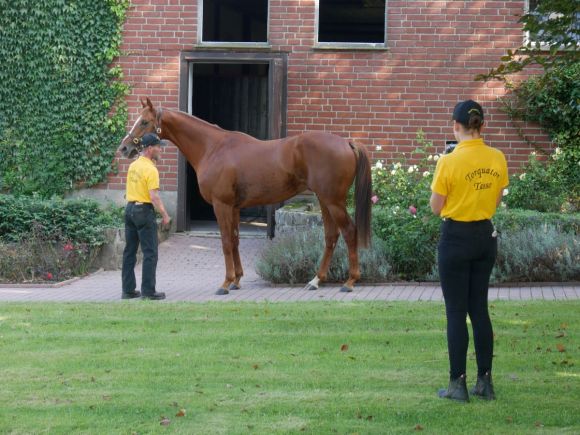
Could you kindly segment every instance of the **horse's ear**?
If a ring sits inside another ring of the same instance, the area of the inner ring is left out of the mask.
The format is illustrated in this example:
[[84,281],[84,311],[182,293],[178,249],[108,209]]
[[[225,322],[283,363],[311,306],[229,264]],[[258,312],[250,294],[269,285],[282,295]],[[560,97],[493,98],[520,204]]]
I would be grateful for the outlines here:
[[145,108],[147,105],[147,103],[148,97],[146,101],[142,96],[140,99],[140,103],[141,102],[143,108]]
[[146,97],[146,102],[148,107],[153,111],[154,111],[154,108],[152,103],[150,99],[148,98],[150,97]]

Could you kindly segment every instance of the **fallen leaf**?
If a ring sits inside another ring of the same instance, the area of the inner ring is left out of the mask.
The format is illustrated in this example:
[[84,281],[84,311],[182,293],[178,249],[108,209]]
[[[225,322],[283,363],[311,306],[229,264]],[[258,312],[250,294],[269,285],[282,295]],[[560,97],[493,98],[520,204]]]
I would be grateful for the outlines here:
[[568,328],[568,324],[564,322],[562,324],[561,322],[560,328],[562,329],[566,329]]
[[557,346],[556,347],[559,352],[565,352],[565,348],[563,344],[559,343],[555,345]]
[[181,409],[176,413],[176,417],[183,417],[187,414],[186,413],[185,409]]
[[556,338],[561,338],[566,336],[567,335],[563,332],[559,332],[555,337]]
[[255,364],[252,366],[254,370],[257,370],[259,367],[259,365],[257,364]]
[[534,423],[535,427],[543,427],[545,426],[541,423],[543,422],[537,421]]
[[103,395],[102,398],[103,400],[107,401],[111,400],[111,396]]
[[417,424],[414,429],[416,431],[421,431],[425,428],[422,425],[418,424]]
[[510,424],[513,423],[513,417],[509,416],[507,417],[506,418],[506,422]]
[[367,421],[371,421],[373,418],[373,416],[371,415],[367,416],[366,419]]
[[343,344],[340,349],[340,350],[344,352],[344,351],[348,351],[349,346],[347,344]]
[[160,421],[160,425],[164,426],[168,426],[171,422],[168,418],[164,417],[162,417]]

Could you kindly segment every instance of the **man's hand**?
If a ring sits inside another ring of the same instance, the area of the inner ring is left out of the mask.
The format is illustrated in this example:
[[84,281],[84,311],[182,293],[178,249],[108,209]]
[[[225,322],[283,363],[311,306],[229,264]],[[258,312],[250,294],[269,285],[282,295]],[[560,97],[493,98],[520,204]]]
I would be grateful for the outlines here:
[[166,214],[162,217],[162,221],[161,224],[164,230],[169,230],[171,221],[171,217],[167,214]]

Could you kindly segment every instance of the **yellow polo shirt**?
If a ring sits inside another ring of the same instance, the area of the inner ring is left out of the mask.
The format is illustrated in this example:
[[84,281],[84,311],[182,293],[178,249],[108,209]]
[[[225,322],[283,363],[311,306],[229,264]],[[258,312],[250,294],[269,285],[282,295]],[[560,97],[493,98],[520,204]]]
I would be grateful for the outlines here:
[[140,202],[151,203],[151,200],[149,190],[159,189],[159,173],[153,161],[143,156],[141,156],[130,165],[127,176],[126,191],[126,200],[129,202]]
[[507,163],[504,155],[501,151],[488,146],[480,139],[473,139],[460,142],[452,153],[442,156],[437,164],[431,188],[433,192],[447,197],[440,216],[458,221],[478,221],[492,218],[496,210],[496,203],[500,193],[509,183]]

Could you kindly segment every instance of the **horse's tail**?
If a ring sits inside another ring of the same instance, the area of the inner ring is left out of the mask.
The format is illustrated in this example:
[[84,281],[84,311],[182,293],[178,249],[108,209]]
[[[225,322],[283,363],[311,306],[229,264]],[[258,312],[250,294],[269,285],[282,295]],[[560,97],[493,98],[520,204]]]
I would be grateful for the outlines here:
[[352,142],[350,144],[354,151],[357,159],[356,168],[355,191],[355,222],[357,233],[358,246],[365,248],[370,246],[371,238],[371,206],[372,184],[370,160],[365,145],[360,146]]

